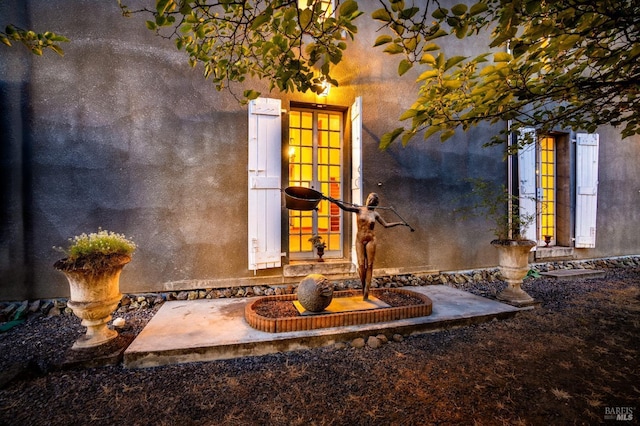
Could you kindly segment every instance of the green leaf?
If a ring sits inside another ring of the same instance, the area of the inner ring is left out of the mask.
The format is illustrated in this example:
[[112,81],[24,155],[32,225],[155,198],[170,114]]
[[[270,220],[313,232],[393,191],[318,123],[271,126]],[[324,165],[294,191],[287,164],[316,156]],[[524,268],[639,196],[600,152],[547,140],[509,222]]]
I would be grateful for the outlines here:
[[415,133],[411,132],[405,132],[402,136],[401,142],[402,142],[403,147],[406,147],[411,139],[415,136]]
[[440,142],[444,142],[450,138],[455,134],[455,129],[451,129],[444,131],[440,136]]
[[386,22],[390,22],[392,19],[389,13],[383,8],[375,11],[370,15],[373,19],[382,21]]
[[477,15],[488,10],[488,6],[485,2],[481,1],[472,5],[469,11],[469,14],[473,16]]
[[403,44],[406,48],[406,49],[410,51],[414,51],[416,49],[418,41],[418,38],[416,37],[412,37],[408,39],[403,39]]
[[379,149],[383,150],[387,149],[400,134],[404,131],[404,127],[399,127],[390,132],[386,133],[381,137],[379,145]]
[[445,71],[449,69],[459,63],[468,58],[464,56],[456,56],[449,58],[446,62],[444,68]]
[[431,35],[427,36],[425,36],[425,41],[433,40],[437,38],[443,37],[448,35],[447,31],[446,31],[443,29],[439,29],[439,30]]
[[417,110],[413,109],[409,109],[405,111],[404,111],[399,118],[399,121],[403,121],[416,116],[418,112]]
[[146,25],[147,29],[151,30],[153,31],[157,29],[158,27],[156,23],[152,21],[146,21]]
[[303,10],[300,13],[299,23],[301,28],[307,28],[311,22],[313,14],[312,10],[308,8]]
[[422,138],[426,140],[434,134],[441,130],[440,127],[441,126],[431,125],[433,126],[429,126],[425,131]]
[[393,38],[389,35],[382,35],[378,36],[374,44],[374,47],[389,43],[393,41]]
[[462,85],[462,81],[458,80],[445,80],[442,84],[445,88],[454,90],[459,89]]
[[179,10],[179,12],[183,15],[189,15],[192,11],[191,5],[190,5],[188,1],[184,1]]
[[433,43],[428,43],[423,47],[423,51],[428,52],[426,51],[430,51],[439,50],[440,48],[437,44]]
[[56,45],[51,45],[48,47],[59,55],[59,56],[64,57],[64,53],[63,49]]
[[420,62],[434,66],[436,62],[435,58],[433,55],[429,54],[423,54],[421,58],[420,57]]
[[249,90],[245,90],[243,93],[243,95],[246,99],[251,100],[255,99],[259,97],[261,93],[250,89]]
[[458,39],[462,39],[466,37],[467,36],[468,28],[469,28],[468,24],[465,24],[461,26],[457,28],[456,28],[455,32],[456,36]]
[[438,8],[432,13],[432,17],[439,20],[443,19],[447,16],[448,12],[448,10],[443,8]]
[[398,18],[406,20],[410,19],[417,14],[420,10],[420,8],[416,7],[412,7],[401,11]]
[[396,12],[401,12],[399,11],[403,10],[405,5],[404,0],[390,0],[392,10]]
[[358,5],[356,1],[352,0],[347,0],[347,1],[341,4],[339,8],[339,14],[342,16],[349,16],[353,14],[354,12],[358,11]]
[[440,71],[436,69],[434,70],[428,70],[424,72],[418,77],[418,81],[420,81],[436,77],[439,75]]
[[385,52],[391,54],[395,54],[402,53],[404,52],[404,48],[401,46],[395,43],[393,43],[385,48],[384,51]]
[[57,34],[53,34],[51,38],[50,37],[51,41],[60,42],[69,42],[70,40],[66,37],[62,35]]
[[269,8],[255,18],[251,24],[251,25],[250,29],[254,31],[265,23],[270,21],[272,15],[271,14]]
[[487,75],[495,72],[495,67],[491,65],[487,65],[480,71],[479,75],[481,76],[485,76]]
[[165,13],[169,7],[172,3],[175,7],[175,4],[173,0],[157,0],[156,3],[156,9],[158,14],[161,15],[165,14]]
[[453,6],[451,10],[454,15],[458,16],[462,16],[467,10],[467,6],[464,4],[458,4],[454,6]]
[[513,59],[512,55],[506,52],[497,52],[495,53],[494,54],[494,61],[497,62],[508,62],[512,60]]
[[411,69],[413,65],[410,61],[404,59],[400,61],[398,69],[398,75],[400,76],[404,75],[407,71]]

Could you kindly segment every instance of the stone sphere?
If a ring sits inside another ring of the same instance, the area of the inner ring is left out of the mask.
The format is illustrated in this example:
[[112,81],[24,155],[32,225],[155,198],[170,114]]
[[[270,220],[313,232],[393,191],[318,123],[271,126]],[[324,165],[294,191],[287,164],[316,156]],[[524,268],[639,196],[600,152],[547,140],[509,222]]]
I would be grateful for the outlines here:
[[313,312],[321,312],[331,303],[333,295],[333,286],[325,276],[318,274],[310,274],[301,281],[298,287],[297,292],[298,302],[307,310]]

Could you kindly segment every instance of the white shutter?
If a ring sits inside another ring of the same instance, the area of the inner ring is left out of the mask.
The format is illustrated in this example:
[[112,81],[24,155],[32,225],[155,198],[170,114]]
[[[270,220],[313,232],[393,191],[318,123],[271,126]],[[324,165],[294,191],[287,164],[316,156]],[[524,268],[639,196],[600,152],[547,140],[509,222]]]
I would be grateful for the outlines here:
[[598,156],[599,138],[598,134],[577,133],[576,136],[576,184],[577,188],[576,195],[576,215],[575,248],[591,248],[595,247],[596,239],[596,223],[597,201],[598,173]]
[[[352,164],[351,171],[352,175],[351,194],[352,203],[362,205],[363,201],[362,184],[362,97],[356,97],[355,101],[351,107],[351,124]],[[357,265],[357,256],[355,248],[357,229],[357,222],[354,218],[352,222],[352,243],[351,258],[353,263]]]
[[248,150],[248,268],[252,270],[281,267],[281,261],[281,103],[279,99],[259,98],[249,102]]
[[521,215],[534,215],[536,219],[526,230],[524,236],[529,240],[537,241],[537,225],[536,206],[537,202],[536,193],[536,150],[537,142],[535,129],[531,128],[520,129],[519,140],[524,139],[526,133],[535,142],[526,145],[518,151],[518,167],[519,189],[519,209]]

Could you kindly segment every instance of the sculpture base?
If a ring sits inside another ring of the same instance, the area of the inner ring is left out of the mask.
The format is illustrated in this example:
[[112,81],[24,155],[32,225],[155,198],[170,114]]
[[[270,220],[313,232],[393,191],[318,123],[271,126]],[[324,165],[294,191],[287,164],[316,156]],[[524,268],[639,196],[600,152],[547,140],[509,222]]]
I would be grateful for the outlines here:
[[[261,297],[251,303],[247,303],[245,307],[245,319],[250,326],[261,331],[276,333],[277,332],[291,332],[324,328],[348,326],[399,320],[430,315],[432,311],[432,302],[430,298],[422,294],[403,289],[387,288],[383,289],[371,289],[370,297],[385,292],[398,293],[412,296],[419,302],[415,304],[392,307],[378,307],[371,309],[332,313],[325,311],[320,312],[315,315],[303,315],[273,318],[260,315],[256,311],[256,306],[265,301],[295,301],[297,296],[293,294]],[[359,297],[362,301],[362,295],[351,291],[334,292],[333,300],[354,296]]]
[[391,306],[376,297],[370,296],[368,300],[363,300],[362,294],[355,296],[334,298],[326,309],[320,312],[314,312],[306,310],[300,303],[298,300],[293,301],[293,304],[301,315],[320,315],[334,313],[369,310],[383,308],[390,308]]

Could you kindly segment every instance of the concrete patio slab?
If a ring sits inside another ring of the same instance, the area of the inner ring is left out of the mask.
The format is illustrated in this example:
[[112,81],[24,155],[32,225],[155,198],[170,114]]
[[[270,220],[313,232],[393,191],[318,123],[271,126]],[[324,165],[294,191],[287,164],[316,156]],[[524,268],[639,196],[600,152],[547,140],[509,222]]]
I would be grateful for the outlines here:
[[208,299],[166,302],[127,349],[124,354],[124,366],[131,368],[140,368],[179,363],[207,361],[259,355],[331,345],[337,342],[383,333],[389,337],[394,334],[409,335],[430,332],[488,321],[494,318],[506,318],[514,315],[522,309],[442,285],[405,288],[426,295],[433,301],[433,310],[430,316],[370,324],[281,333],[262,332],[252,328],[244,319],[244,306],[255,299]]

